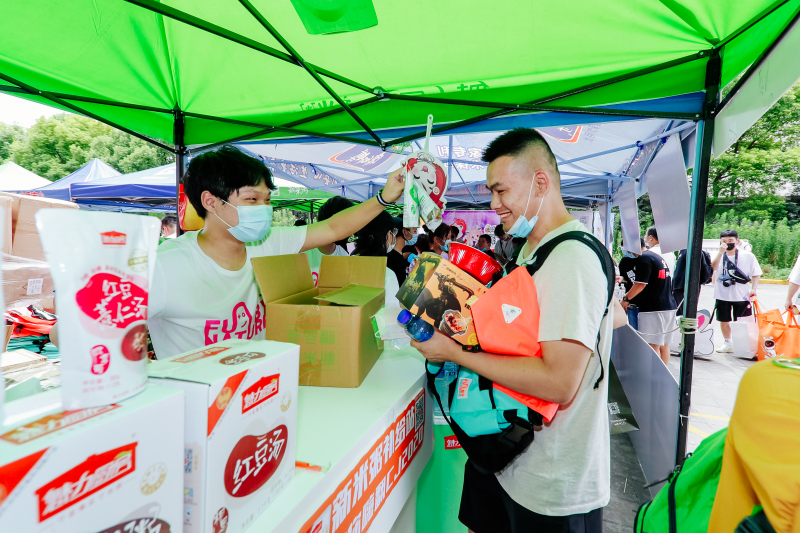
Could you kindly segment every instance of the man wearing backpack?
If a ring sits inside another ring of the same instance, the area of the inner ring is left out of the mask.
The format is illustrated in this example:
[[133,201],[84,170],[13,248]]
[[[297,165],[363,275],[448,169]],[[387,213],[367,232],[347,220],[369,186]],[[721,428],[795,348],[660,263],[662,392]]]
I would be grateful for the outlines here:
[[[683,316],[683,305],[685,286],[686,264],[687,250],[683,248],[680,252],[676,263],[672,287],[673,296],[677,305],[677,316]],[[709,252],[701,250],[701,273],[698,288],[698,296],[700,291],[700,285],[705,285],[713,282],[713,269]]]
[[[556,246],[533,276],[540,313],[538,338],[543,357],[524,357],[469,352],[437,331],[431,341],[411,343],[431,362],[455,362],[506,388],[561,405],[551,422],[538,429],[533,443],[497,474],[481,471],[470,462],[466,465],[459,520],[476,533],[515,531],[601,532],[603,507],[609,503],[610,491],[607,380],[601,378],[601,363],[607,369],[611,344],[613,308],[608,303],[608,281],[599,258],[591,248],[576,240],[568,240]],[[487,186],[492,192],[492,205],[507,233],[527,239],[515,263],[526,266],[534,261],[539,246],[564,233],[586,229],[567,212],[560,194],[560,177],[554,155],[542,136],[533,129],[517,128],[502,135],[489,144],[482,159],[488,163]]]

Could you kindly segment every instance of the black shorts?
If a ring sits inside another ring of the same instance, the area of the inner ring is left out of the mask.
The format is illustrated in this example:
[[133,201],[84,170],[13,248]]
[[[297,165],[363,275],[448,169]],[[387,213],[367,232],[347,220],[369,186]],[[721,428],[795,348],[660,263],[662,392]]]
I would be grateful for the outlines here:
[[746,301],[736,302],[732,302],[721,300],[716,300],[716,318],[718,322],[730,322],[742,317],[752,316],[752,307],[750,302]]
[[465,467],[464,481],[459,514],[459,520],[471,530],[477,533],[601,533],[603,527],[602,508],[585,513],[566,516],[547,516],[538,514],[525,508],[513,501],[500,485],[494,474],[481,474],[468,460]]

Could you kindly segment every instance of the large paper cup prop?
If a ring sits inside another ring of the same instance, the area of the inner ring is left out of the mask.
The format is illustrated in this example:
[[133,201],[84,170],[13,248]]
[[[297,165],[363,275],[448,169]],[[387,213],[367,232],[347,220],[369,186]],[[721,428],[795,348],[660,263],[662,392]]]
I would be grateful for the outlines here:
[[434,229],[441,223],[441,217],[446,205],[444,196],[449,186],[449,177],[442,162],[429,151],[429,142],[433,120],[433,116],[429,114],[428,119],[426,138],[423,150],[413,152],[404,162],[405,185],[404,196],[404,227],[420,227],[420,217],[429,228]]

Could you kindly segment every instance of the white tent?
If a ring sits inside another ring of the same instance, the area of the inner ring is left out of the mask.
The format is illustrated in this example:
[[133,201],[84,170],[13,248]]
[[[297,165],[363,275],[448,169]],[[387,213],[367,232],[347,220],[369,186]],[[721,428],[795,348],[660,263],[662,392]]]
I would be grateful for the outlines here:
[[23,189],[33,189],[51,184],[52,182],[10,161],[0,165],[0,190],[5,191],[11,191]]

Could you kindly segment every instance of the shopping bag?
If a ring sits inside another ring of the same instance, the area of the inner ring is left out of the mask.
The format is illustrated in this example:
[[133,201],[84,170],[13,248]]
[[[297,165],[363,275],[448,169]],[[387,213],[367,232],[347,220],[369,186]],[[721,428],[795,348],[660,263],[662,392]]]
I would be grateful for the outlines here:
[[779,322],[783,322],[781,312],[778,308],[767,311],[764,311],[764,309],[758,300],[754,299],[752,303],[753,310],[755,314],[757,323],[760,329],[767,321]]
[[800,357],[800,327],[795,316],[791,311],[787,311],[787,315],[786,322],[783,321],[783,315],[779,321],[765,321],[759,329],[759,336],[757,346],[757,356],[759,361],[771,358],[793,358]]
[[741,317],[737,320],[730,323],[732,338],[731,339],[734,351],[733,356],[748,359],[754,359],[757,354],[759,338],[759,327],[754,316]]
[[634,416],[631,406],[612,361],[609,361],[609,377],[608,400],[607,406],[609,411],[610,435],[640,430],[638,424]]

